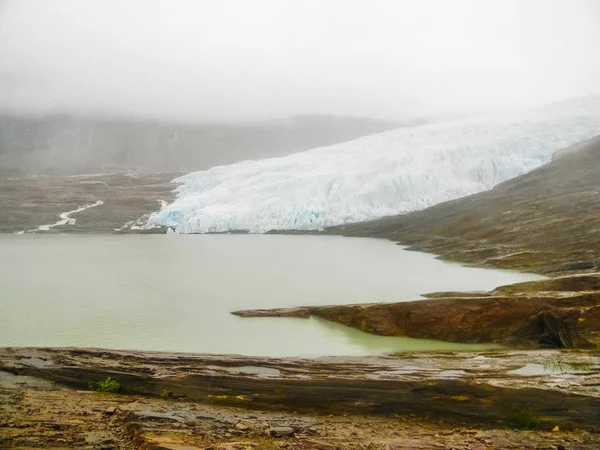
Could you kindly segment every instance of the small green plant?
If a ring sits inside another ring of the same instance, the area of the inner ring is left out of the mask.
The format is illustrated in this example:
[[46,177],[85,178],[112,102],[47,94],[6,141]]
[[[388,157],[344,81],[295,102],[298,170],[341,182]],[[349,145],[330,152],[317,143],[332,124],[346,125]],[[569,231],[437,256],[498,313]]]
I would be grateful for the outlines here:
[[121,384],[111,377],[107,377],[107,379],[103,381],[97,382],[90,382],[88,385],[89,389],[94,391],[112,393],[117,393],[121,391]]
[[539,428],[539,423],[537,418],[534,413],[528,410],[518,409],[514,409],[508,416],[506,421],[513,429],[526,430],[534,430]]
[[163,390],[160,395],[161,399],[165,400],[169,400],[173,398],[173,392],[165,390]]

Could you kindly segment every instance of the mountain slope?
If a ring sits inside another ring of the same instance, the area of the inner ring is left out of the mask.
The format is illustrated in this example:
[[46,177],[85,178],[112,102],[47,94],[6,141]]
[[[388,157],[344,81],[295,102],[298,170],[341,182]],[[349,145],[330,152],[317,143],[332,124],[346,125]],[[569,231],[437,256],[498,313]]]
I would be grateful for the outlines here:
[[326,232],[354,236],[364,236],[386,238],[410,245],[417,249],[442,255],[442,257],[468,263],[485,264],[501,267],[550,273],[571,270],[597,269],[600,259],[600,178],[598,172],[600,165],[600,137],[558,152],[552,162],[531,172],[501,184],[489,191],[434,206],[418,212],[335,228]]
[[371,119],[321,115],[292,117],[288,119],[242,123],[173,123],[156,121],[63,116],[27,117],[0,115],[0,175],[47,174],[65,174],[133,170],[161,172],[186,172],[203,169],[220,164],[229,164],[244,160],[286,155],[318,146],[334,144],[397,127],[402,124]]
[[315,230],[346,223],[358,222],[421,209],[445,201],[490,189],[496,184],[527,172],[551,160],[554,151],[600,134],[600,97],[589,97],[507,116],[478,117],[397,129],[328,147],[319,148],[281,158],[244,162],[189,174],[176,180],[179,184],[177,201],[150,217],[147,227],[168,226],[181,233],[244,230],[255,232],[289,229]]

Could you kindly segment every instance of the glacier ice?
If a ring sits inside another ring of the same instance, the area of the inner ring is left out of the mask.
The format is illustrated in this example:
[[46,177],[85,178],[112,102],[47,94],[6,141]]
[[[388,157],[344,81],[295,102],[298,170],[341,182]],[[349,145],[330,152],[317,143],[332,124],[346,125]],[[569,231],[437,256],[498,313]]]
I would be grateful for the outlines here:
[[279,229],[316,229],[418,210],[448,200],[490,189],[496,184],[527,172],[551,160],[554,151],[600,134],[600,96],[590,96],[513,114],[466,118],[397,129],[364,137],[353,141],[310,150],[284,157],[242,162],[185,175],[174,180],[177,184],[177,200],[149,216],[145,227],[171,226],[177,233],[246,231],[257,232]]

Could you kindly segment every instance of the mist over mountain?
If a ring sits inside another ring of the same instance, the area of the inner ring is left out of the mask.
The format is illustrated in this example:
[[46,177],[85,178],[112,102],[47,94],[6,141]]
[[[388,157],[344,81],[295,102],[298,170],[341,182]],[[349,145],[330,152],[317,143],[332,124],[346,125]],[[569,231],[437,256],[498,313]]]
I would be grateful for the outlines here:
[[29,0],[0,1],[0,171],[6,174],[73,173],[130,169],[149,171],[194,171],[245,160],[277,156],[348,141],[396,127],[393,123],[419,117],[473,116],[538,107],[565,98],[585,96],[600,91],[600,58],[595,58],[600,37],[600,11],[597,0],[515,0],[495,1],[457,0],[450,2],[433,0],[368,2],[361,0],[283,2],[275,0],[204,2],[185,0],[158,2],[139,0],[63,0],[56,2]]
[[115,171],[132,170],[166,172],[202,170],[216,165],[229,164],[244,160],[287,155],[295,152],[351,140],[362,136],[395,128],[402,124],[374,119],[325,115],[302,115],[270,120],[238,122],[190,123],[135,119],[98,118],[67,115],[21,116],[4,114],[0,116],[0,175],[53,174],[68,174],[101,171]]

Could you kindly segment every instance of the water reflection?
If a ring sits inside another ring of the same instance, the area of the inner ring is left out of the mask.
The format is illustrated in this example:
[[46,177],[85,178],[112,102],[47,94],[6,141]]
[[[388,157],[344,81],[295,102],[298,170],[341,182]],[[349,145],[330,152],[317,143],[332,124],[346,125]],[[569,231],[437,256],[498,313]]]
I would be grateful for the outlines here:
[[449,342],[425,339],[418,339],[406,337],[400,337],[378,336],[367,333],[342,325],[319,318],[311,317],[319,326],[327,330],[331,333],[341,335],[348,344],[355,347],[361,348],[365,354],[377,354],[412,351],[471,351],[486,350],[502,348],[502,346],[495,344],[460,344]]

